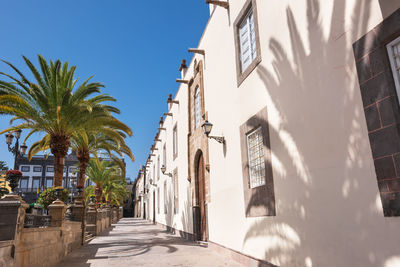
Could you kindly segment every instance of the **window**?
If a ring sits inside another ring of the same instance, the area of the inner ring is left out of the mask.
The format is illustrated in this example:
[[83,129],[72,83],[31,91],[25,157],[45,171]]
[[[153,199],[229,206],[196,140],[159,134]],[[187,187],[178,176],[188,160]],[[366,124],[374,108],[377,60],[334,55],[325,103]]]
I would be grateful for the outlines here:
[[164,214],[167,214],[167,184],[165,180],[164,185]]
[[195,105],[195,128],[196,128],[200,127],[201,121],[201,100],[200,89],[198,86],[195,91],[194,101]]
[[389,55],[390,63],[394,80],[398,98],[400,103],[400,37],[398,37],[387,45],[387,50]]
[[160,161],[160,156],[158,156],[157,161],[158,168],[157,171],[157,177],[159,181],[160,178],[160,168],[161,170]]
[[256,57],[257,55],[255,36],[254,21],[253,10],[249,10],[248,14],[245,17],[239,26],[238,31],[239,31],[240,49],[240,54],[241,68],[242,72],[247,69],[247,68]]
[[24,172],[30,172],[30,166],[21,166],[21,171]]
[[53,186],[53,178],[51,177],[47,177],[46,180],[46,188],[49,188]]
[[69,172],[72,173],[76,172],[77,168],[75,167],[69,167]]
[[20,181],[20,189],[26,189],[28,188],[28,184],[29,178],[27,177],[22,177]]
[[261,128],[260,126],[259,128],[247,135],[248,160],[249,164],[249,175],[250,179],[249,184],[250,184],[250,188],[254,188],[260,186],[265,185],[265,165],[263,148],[263,140]]
[[54,172],[54,167],[52,166],[48,166],[46,169],[47,172]]
[[153,170],[152,175],[149,176],[154,178],[152,179],[155,180],[156,180],[156,173],[155,168],[155,164],[153,164]]
[[178,152],[178,146],[177,125],[175,125],[173,129],[173,152],[174,160],[177,156]]
[[256,0],[248,0],[243,9],[242,9],[234,23],[235,27],[235,33],[236,60],[238,87],[243,81],[261,61],[261,56],[258,31]]
[[240,126],[240,139],[241,147],[242,169],[243,186],[246,217],[276,216],[275,203],[275,198],[271,157],[271,151],[268,120],[267,108],[265,107]]
[[166,162],[166,144],[164,144],[163,149],[163,165],[166,166],[167,165]]
[[178,174],[177,169],[175,169],[173,174],[174,188],[174,214],[177,214],[179,211],[179,200],[178,195],[179,197],[178,186]]
[[35,190],[40,187],[40,177],[33,177],[32,184],[32,189]]
[[34,172],[42,172],[42,167],[40,166],[34,166],[33,169]]

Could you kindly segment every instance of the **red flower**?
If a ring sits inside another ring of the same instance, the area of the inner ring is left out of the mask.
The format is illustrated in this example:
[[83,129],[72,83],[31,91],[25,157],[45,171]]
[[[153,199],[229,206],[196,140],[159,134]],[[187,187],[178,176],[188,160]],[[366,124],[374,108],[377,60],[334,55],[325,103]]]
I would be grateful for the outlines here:
[[6,172],[7,177],[9,175],[15,175],[22,176],[22,172],[18,170],[10,170]]

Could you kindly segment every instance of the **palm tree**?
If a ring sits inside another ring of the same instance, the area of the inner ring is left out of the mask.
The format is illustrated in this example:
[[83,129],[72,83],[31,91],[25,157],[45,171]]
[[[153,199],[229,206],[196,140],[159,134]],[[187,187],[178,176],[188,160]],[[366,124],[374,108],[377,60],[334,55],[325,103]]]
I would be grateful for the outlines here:
[[124,200],[127,196],[129,192],[126,188],[126,181],[124,177],[123,176],[115,175],[108,178],[103,185],[105,200],[113,205],[115,205],[119,206]]
[[25,56],[23,59],[35,78],[35,82],[30,81],[15,67],[11,63],[4,61],[9,66],[18,74],[17,78],[1,72],[0,75],[6,77],[12,81],[0,81],[0,114],[13,115],[11,122],[19,121],[18,125],[3,130],[0,134],[21,129],[31,129],[25,140],[35,133],[45,133],[44,137],[30,148],[28,154],[32,156],[38,152],[48,148],[54,156],[54,187],[62,187],[64,161],[69,149],[72,135],[84,129],[94,129],[102,125],[106,125],[123,131],[131,135],[131,129],[112,116],[113,113],[119,113],[119,109],[103,103],[116,100],[107,94],[100,94],[100,90],[103,86],[100,82],[89,83],[90,78],[84,82],[80,86],[76,86],[77,81],[74,77],[76,66],[69,67],[67,62],[63,64],[59,60],[47,62],[40,54],[38,58],[41,73]]
[[[83,188],[83,186],[85,179],[86,169],[89,163],[90,155],[97,155],[98,152],[103,151],[107,152],[109,157],[113,159],[118,163],[120,162],[119,158],[113,153],[115,153],[119,156],[127,155],[133,162],[134,158],[131,150],[126,144],[124,138],[126,137],[124,133],[120,131],[107,127],[99,127],[96,132],[79,132],[73,135],[72,142],[72,149],[76,152],[77,158],[79,162],[79,167],[78,186]],[[120,169],[124,170],[124,166]]]
[[109,187],[112,182],[120,181],[125,178],[123,178],[123,171],[117,163],[113,160],[100,160],[97,156],[89,161],[89,165],[87,169],[87,174],[88,178],[96,184],[95,190],[96,200],[98,204],[102,202],[105,197],[103,193],[104,186]]

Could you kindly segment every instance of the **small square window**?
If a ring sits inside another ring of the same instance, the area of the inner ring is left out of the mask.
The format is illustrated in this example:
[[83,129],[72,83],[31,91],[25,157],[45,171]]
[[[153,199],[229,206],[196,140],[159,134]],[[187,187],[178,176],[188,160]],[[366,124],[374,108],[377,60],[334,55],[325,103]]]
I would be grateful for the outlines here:
[[42,172],[42,167],[38,166],[34,166],[33,169],[34,172]]
[[47,172],[54,172],[54,167],[52,166],[48,166],[46,169]]
[[24,172],[30,172],[30,166],[21,166],[21,171]]
[[390,61],[390,63],[394,80],[397,94],[400,103],[400,36],[394,40],[387,45],[387,49]]

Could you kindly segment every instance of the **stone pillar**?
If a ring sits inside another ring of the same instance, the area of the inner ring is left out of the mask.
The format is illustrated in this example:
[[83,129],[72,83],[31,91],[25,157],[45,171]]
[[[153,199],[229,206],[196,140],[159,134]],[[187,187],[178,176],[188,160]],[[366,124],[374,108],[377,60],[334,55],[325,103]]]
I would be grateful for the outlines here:
[[113,207],[112,210],[112,223],[115,224],[117,223],[117,218],[118,220],[117,215],[117,211],[118,211],[116,207]]
[[58,199],[48,206],[50,217],[51,215],[51,227],[61,227],[64,225],[65,219],[65,214],[66,208],[65,203]]
[[119,207],[118,210],[118,222],[123,216],[123,207]]
[[28,207],[25,201],[21,199],[21,197],[16,194],[11,194],[4,196],[0,201],[0,241],[11,240],[19,241],[21,231],[23,230],[25,218],[25,211]]
[[92,202],[89,205],[88,203],[88,208],[86,214],[86,231],[92,234],[93,235],[97,235],[96,222],[97,224],[97,213],[96,204]]
[[82,221],[82,219],[84,215],[84,204],[83,200],[81,196],[79,196],[75,198],[74,203],[71,207],[72,213],[72,220],[75,221]]
[[106,209],[106,228],[109,228],[110,227],[112,222],[111,219],[112,221],[111,214],[111,207],[107,206]]

